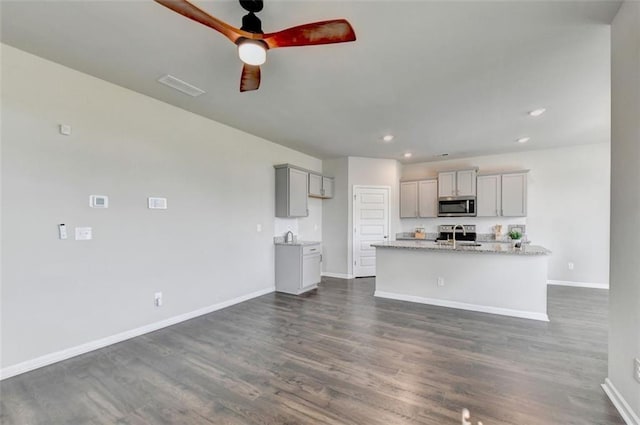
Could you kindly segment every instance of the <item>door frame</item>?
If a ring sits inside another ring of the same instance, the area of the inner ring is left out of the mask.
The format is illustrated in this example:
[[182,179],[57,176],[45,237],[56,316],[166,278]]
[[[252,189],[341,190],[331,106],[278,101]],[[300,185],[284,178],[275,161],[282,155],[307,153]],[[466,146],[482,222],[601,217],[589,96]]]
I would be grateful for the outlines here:
[[389,234],[388,240],[391,240],[391,219],[390,215],[391,205],[391,186],[387,185],[352,185],[352,197],[351,201],[352,211],[352,219],[351,242],[351,268],[352,272],[351,274],[354,278],[361,277],[356,274],[355,266],[353,263],[356,256],[355,232],[356,228],[356,208],[355,210],[356,192],[359,189],[379,189],[386,190],[387,194],[387,227]]

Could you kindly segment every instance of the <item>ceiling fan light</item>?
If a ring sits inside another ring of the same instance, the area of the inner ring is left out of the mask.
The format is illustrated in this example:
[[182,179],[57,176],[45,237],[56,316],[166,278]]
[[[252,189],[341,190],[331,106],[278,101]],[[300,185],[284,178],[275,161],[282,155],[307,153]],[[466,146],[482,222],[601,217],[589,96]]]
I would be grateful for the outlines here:
[[245,40],[238,44],[238,53],[241,60],[245,63],[249,65],[258,66],[264,64],[266,60],[266,49],[264,45],[260,42],[253,41],[249,40]]

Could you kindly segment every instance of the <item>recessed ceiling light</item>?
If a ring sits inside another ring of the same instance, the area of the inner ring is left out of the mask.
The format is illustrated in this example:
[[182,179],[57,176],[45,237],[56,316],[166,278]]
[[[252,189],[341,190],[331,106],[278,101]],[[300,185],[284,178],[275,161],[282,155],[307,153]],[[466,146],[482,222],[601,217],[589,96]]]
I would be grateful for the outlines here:
[[530,139],[530,137],[522,137],[518,139],[515,141],[518,143],[527,143]]
[[404,157],[406,158],[410,158],[412,155],[412,153],[408,152],[406,153],[404,153]]
[[383,136],[383,141],[386,142],[391,142],[394,138],[394,136],[390,134]]
[[545,113],[546,112],[546,108],[538,108],[540,109],[536,109],[529,112],[528,114],[533,117],[538,117]]

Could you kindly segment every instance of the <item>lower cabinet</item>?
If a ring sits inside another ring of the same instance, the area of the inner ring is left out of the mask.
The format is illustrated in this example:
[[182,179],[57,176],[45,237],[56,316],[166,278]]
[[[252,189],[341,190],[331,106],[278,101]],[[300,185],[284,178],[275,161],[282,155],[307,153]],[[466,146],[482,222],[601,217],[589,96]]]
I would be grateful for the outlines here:
[[276,291],[297,295],[316,288],[321,279],[321,264],[322,260],[321,247],[321,243],[303,244],[277,244],[275,256],[275,279]]

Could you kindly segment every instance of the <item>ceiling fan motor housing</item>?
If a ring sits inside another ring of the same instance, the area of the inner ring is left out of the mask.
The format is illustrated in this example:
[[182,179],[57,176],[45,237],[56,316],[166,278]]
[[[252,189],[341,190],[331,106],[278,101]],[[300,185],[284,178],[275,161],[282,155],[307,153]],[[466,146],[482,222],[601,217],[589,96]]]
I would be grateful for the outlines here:
[[263,32],[260,19],[252,12],[250,12],[242,18],[242,25],[241,30],[257,34],[263,34]]
[[260,12],[263,8],[263,0],[239,0],[241,6],[246,10],[250,12],[256,13]]

